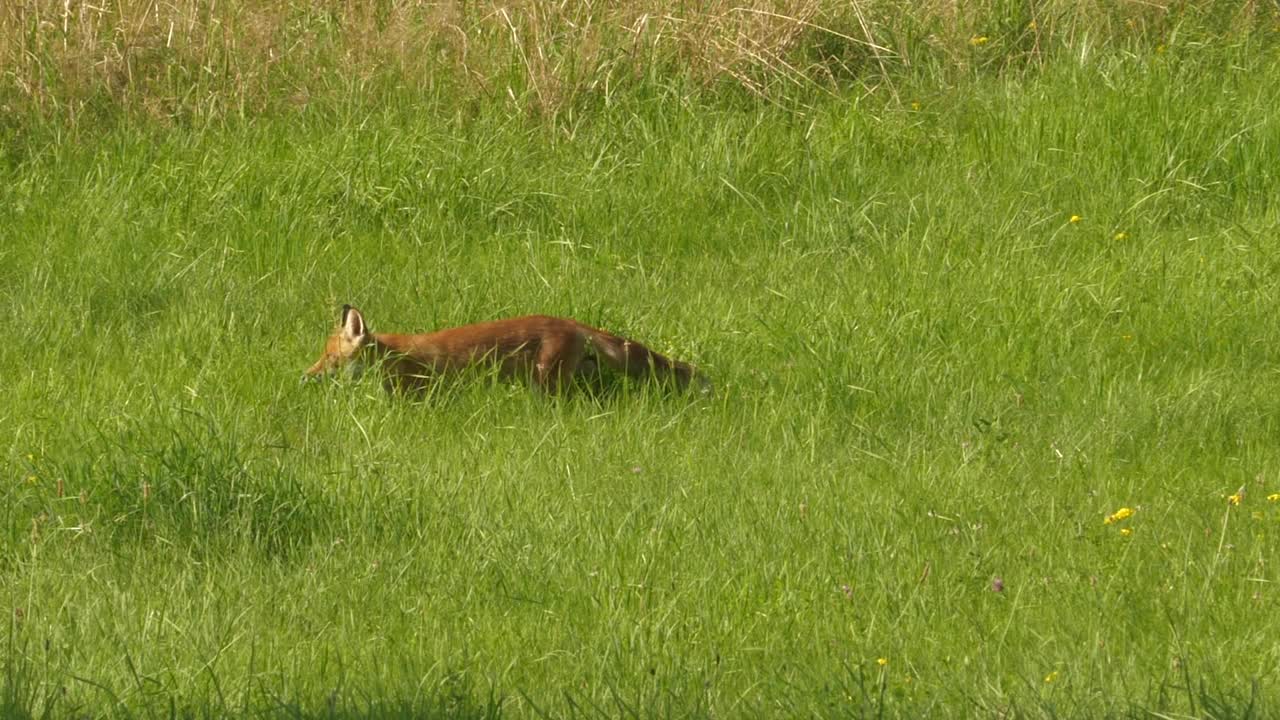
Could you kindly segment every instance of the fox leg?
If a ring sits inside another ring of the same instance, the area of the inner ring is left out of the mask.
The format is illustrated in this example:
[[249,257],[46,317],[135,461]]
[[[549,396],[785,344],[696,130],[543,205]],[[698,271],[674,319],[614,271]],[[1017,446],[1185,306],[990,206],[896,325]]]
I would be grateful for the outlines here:
[[593,355],[588,355],[584,354],[577,367],[575,373],[576,376],[585,380],[591,379],[597,376],[599,372],[599,363]]
[[534,382],[549,394],[557,394],[570,384],[573,376],[585,354],[586,340],[581,334],[575,333],[551,338],[544,338],[539,349],[534,370]]

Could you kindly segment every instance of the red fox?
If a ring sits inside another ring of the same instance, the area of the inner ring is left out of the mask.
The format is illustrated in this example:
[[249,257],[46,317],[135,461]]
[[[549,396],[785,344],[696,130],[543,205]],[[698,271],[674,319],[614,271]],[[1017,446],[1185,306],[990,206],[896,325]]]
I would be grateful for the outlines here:
[[503,377],[529,377],[534,385],[553,395],[567,388],[575,374],[589,374],[595,365],[587,350],[610,366],[634,378],[650,378],[672,382],[682,390],[695,380],[704,392],[710,392],[711,384],[692,365],[665,357],[640,344],[570,319],[536,315],[481,323],[420,334],[371,333],[360,311],[344,304],[338,327],[328,339],[321,358],[305,372],[303,380],[322,377],[345,367],[360,372],[366,367],[378,367],[388,390],[412,391],[422,389],[432,377],[474,366],[490,365]]

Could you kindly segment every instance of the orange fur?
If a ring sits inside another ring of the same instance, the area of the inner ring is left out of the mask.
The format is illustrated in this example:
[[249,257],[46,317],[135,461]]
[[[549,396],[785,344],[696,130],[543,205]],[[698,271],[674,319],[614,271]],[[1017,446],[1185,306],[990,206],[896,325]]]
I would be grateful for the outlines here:
[[696,379],[705,390],[711,385],[692,365],[667,358],[638,343],[570,319],[537,315],[480,323],[423,334],[370,333],[359,310],[344,305],[339,325],[327,341],[321,358],[305,372],[304,379],[321,377],[356,363],[374,365],[382,371],[384,383],[389,390],[417,390],[432,378],[468,367],[487,365],[496,368],[501,377],[529,377],[534,385],[554,394],[567,387],[574,376],[590,367],[591,356],[632,377],[666,380],[683,389]]

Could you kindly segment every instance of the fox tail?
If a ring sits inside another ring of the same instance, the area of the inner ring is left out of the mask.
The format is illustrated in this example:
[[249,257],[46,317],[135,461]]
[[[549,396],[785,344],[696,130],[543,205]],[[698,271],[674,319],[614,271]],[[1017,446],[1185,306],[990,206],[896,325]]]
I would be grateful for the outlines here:
[[713,390],[711,382],[691,364],[669,358],[646,347],[641,343],[590,327],[587,332],[588,341],[598,356],[607,364],[633,378],[646,378],[650,377],[673,382],[681,390],[685,390],[692,384],[696,384],[701,392],[710,394]]

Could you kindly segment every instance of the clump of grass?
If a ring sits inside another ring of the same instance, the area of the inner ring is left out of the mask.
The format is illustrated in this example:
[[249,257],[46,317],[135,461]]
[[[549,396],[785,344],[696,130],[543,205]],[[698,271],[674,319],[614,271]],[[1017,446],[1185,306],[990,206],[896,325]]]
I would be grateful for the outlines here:
[[[32,517],[25,539],[35,543],[59,542],[73,545],[99,536],[118,546],[189,545],[202,556],[215,555],[229,547],[246,542],[274,557],[284,558],[295,548],[328,531],[325,518],[333,516],[324,496],[307,493],[287,464],[271,460],[272,450],[245,445],[235,434],[187,410],[157,413],[151,420],[113,423],[111,428],[95,428],[69,452],[41,457],[38,464],[33,461],[26,481],[11,500],[11,511]],[[29,492],[47,485],[44,492]]]

